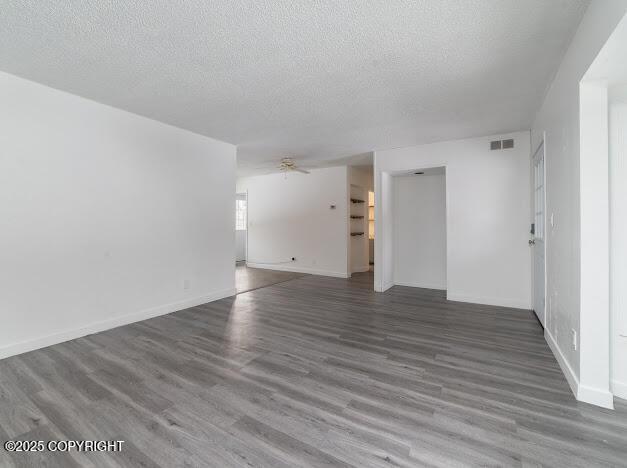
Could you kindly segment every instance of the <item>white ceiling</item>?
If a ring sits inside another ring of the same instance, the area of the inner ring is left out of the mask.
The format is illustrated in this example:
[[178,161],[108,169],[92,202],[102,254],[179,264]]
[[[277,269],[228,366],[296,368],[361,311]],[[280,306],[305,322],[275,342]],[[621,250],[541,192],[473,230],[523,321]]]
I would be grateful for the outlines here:
[[483,135],[529,128],[534,114],[587,5],[587,0],[390,0],[317,1],[307,0],[190,0],[174,2],[170,0],[85,0],[79,1],[3,0],[0,18],[0,70],[238,145],[240,174],[264,171],[283,156],[292,156],[303,165],[375,150],[433,141]]

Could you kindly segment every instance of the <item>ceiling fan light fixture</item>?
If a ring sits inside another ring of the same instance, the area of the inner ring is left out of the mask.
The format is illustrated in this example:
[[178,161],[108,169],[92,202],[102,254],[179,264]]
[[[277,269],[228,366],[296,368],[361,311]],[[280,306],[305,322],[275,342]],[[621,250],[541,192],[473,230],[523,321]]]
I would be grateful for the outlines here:
[[280,171],[285,172],[289,172],[293,171],[302,173],[307,174],[309,174],[309,172],[298,167],[292,158],[283,158],[280,162],[278,167]]

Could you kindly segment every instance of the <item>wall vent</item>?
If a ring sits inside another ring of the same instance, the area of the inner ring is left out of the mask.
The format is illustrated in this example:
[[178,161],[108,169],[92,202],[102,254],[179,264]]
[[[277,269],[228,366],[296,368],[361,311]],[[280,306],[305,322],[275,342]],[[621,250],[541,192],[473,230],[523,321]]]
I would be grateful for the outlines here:
[[500,150],[501,148],[501,141],[497,140],[498,141],[491,141],[490,144],[490,149],[493,150]]
[[508,139],[504,140],[499,140],[491,141],[490,144],[490,150],[494,150],[509,149],[514,148],[514,140],[512,139]]

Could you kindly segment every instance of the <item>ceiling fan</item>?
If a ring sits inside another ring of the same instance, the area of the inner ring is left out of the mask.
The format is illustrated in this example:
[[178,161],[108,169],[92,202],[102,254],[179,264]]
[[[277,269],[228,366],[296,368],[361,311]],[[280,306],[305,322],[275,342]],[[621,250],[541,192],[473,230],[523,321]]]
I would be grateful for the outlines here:
[[285,173],[292,172],[294,171],[306,174],[310,174],[310,172],[300,168],[295,163],[292,158],[286,157],[281,160],[279,166],[278,165],[279,170]]

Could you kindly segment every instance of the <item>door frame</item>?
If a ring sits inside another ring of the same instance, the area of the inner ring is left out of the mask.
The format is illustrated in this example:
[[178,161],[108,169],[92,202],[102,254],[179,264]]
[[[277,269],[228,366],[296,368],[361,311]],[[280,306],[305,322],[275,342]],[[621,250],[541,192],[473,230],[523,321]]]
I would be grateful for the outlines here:
[[549,329],[549,317],[547,303],[547,261],[546,256],[548,232],[547,225],[547,188],[546,165],[546,132],[542,132],[542,138],[532,154],[530,159],[531,181],[531,222],[534,223],[534,232],[531,239],[535,241],[536,222],[535,203],[535,159],[537,154],[542,150],[543,165],[542,163],[543,175],[543,189],[544,193],[542,210],[543,216],[543,246],[544,250],[543,255],[543,268],[544,276],[543,280],[544,286],[544,315],[544,324],[541,322],[535,309],[537,290],[536,292],[535,264],[536,260],[535,249],[536,247],[534,242],[530,253],[531,257],[532,295],[532,305],[535,314],[543,328]]

